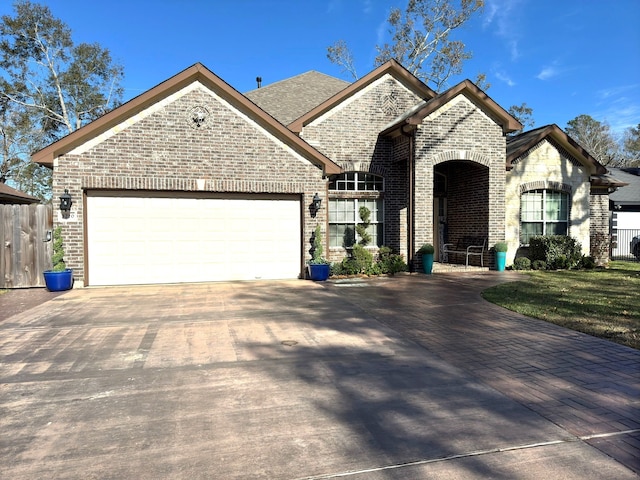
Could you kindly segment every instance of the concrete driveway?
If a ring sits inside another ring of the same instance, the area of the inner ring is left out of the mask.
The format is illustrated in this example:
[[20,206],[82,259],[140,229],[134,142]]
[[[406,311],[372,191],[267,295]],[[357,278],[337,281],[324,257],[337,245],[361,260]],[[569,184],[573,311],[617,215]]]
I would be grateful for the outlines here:
[[481,300],[480,290],[512,276],[491,272],[482,274],[446,274],[318,284],[306,281],[259,282],[77,289],[0,322],[0,477],[15,479],[55,478],[218,479],[458,479],[481,478],[528,479],[637,479],[640,437],[640,352],[510,313]]

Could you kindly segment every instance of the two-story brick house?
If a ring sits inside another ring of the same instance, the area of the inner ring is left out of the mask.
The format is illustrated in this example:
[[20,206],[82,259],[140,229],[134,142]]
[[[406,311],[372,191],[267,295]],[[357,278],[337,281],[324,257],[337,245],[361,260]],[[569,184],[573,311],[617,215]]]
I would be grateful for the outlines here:
[[[69,267],[73,268],[77,284],[96,285],[304,277],[312,232],[321,224],[329,259],[340,260],[353,242],[361,205],[370,209],[373,246],[387,245],[402,253],[413,267],[419,261],[418,248],[427,241],[437,246],[469,236],[485,238],[488,246],[500,240],[508,241],[510,261],[532,233],[562,233],[577,237],[588,254],[591,236],[607,229],[608,191],[617,185],[606,174],[606,170],[555,125],[512,137],[507,135],[521,128],[517,120],[468,80],[438,95],[397,63],[392,60],[352,84],[313,71],[242,95],[199,63],[35,154],[33,160],[54,169],[54,199],[68,189],[74,201],[70,217],[56,219],[63,227]],[[313,197],[321,199],[320,209],[313,208]],[[490,264],[492,252],[487,250],[483,263]]]

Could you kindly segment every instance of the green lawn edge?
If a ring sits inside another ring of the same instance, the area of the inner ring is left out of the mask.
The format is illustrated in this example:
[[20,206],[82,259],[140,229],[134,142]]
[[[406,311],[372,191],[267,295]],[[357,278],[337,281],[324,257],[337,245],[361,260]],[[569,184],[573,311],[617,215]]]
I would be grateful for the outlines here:
[[543,271],[526,271],[523,280],[501,284],[483,291],[481,296],[490,302],[521,314],[605,339],[640,350],[640,263],[616,261],[611,263],[605,268],[598,268],[591,270]]

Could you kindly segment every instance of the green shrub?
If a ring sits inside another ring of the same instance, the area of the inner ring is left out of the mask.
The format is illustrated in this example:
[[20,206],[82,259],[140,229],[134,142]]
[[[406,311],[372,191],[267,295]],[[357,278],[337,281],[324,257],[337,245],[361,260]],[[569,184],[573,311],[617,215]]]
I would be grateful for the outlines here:
[[529,258],[525,257],[519,257],[514,260],[513,267],[514,270],[527,270],[531,269],[531,262]]
[[505,242],[497,242],[494,247],[494,250],[497,252],[507,252],[508,250],[508,244]]
[[596,263],[594,257],[590,256],[583,256],[581,260],[581,268],[586,269],[593,269],[596,267]]
[[53,267],[52,270],[56,272],[66,271],[66,265],[64,259],[64,250],[63,245],[62,230],[59,225],[54,231],[53,236],[53,246],[52,263]]
[[423,244],[418,251],[418,253],[423,254],[433,254],[435,250],[433,245],[428,243],[424,244]]
[[535,236],[530,239],[529,250],[529,255],[532,261],[541,260],[546,263],[548,269],[564,269],[577,268],[580,264],[582,256],[581,249],[581,245],[574,237],[559,235],[551,236]]
[[375,265],[380,269],[380,273],[393,275],[396,273],[406,271],[407,266],[403,259],[402,255],[394,253],[391,247],[381,246],[378,255],[378,260]]
[[547,269],[547,265],[545,261],[543,260],[534,260],[531,265],[533,270],[545,270]]

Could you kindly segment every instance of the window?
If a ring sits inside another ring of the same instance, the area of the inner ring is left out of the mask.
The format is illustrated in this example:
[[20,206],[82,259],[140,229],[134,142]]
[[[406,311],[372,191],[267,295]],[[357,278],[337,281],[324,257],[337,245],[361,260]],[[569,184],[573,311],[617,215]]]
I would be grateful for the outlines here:
[[383,200],[380,195],[383,190],[383,180],[380,176],[364,172],[348,172],[344,174],[332,176],[329,182],[329,189],[333,191],[329,199],[329,247],[352,247],[358,240],[355,226],[361,222],[359,211],[363,206],[370,210],[370,224],[367,230],[371,236],[371,246],[383,246],[383,225],[384,215]]
[[567,235],[568,231],[569,197],[566,192],[539,189],[526,192],[521,195],[521,228],[520,243],[528,246],[530,237],[538,235]]

